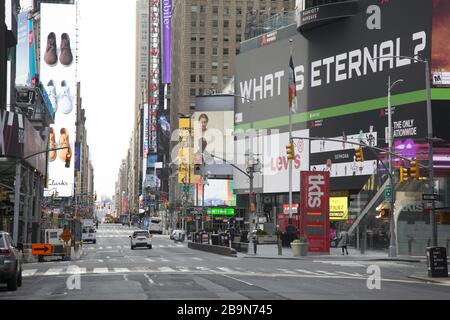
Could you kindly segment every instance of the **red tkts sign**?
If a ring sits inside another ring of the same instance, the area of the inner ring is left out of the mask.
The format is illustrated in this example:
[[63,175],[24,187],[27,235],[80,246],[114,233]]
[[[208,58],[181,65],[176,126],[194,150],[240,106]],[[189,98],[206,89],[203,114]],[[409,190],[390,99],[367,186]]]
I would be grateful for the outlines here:
[[308,238],[308,251],[312,252],[329,253],[329,172],[323,172],[312,171],[308,172],[301,172],[301,215],[302,219],[301,224],[301,236]]

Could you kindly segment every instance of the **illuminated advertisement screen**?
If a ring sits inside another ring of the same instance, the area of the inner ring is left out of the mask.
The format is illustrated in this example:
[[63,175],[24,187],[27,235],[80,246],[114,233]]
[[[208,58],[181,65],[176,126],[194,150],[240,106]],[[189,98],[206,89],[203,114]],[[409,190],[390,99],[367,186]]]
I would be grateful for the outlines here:
[[348,198],[346,197],[330,197],[329,211],[330,215],[330,221],[340,221],[340,220],[344,221],[348,220]]
[[[49,98],[56,110],[55,123],[51,126],[49,136],[49,149],[62,148],[69,148],[49,152],[49,163],[48,170],[49,174],[47,195],[57,190],[60,197],[72,197],[74,190],[74,164],[76,108],[76,33],[76,5],[41,3],[41,48],[40,77]],[[65,168],[67,153],[73,154],[70,161],[70,168]]]
[[[234,186],[232,180],[219,179],[209,179],[207,184],[205,184],[204,188],[205,192],[204,201],[206,207],[227,206],[236,206],[236,197],[233,190]],[[199,183],[197,197],[198,195],[198,205],[202,207],[202,199],[203,201],[202,192],[202,185]]]

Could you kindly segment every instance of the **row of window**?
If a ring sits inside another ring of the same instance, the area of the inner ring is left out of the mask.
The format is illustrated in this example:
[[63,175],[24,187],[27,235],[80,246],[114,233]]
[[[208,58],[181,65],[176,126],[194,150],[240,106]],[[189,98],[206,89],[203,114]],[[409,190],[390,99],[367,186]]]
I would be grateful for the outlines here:
[[[223,48],[223,56],[227,56],[230,55],[230,48]],[[202,47],[200,47],[198,51],[198,52],[200,55],[204,55],[206,51],[206,48]],[[218,54],[218,49],[219,48],[216,47],[212,48],[212,54],[213,56],[217,56]],[[191,47],[191,55],[193,55],[197,54],[197,48],[195,47]],[[236,49],[236,55],[239,54],[240,50],[238,49]]]
[[[192,19],[191,22],[191,26],[193,27],[197,27],[197,21],[199,27],[205,27],[206,25],[205,20],[200,20]],[[219,28],[219,21],[217,20],[213,20],[211,24],[212,27],[215,28]],[[224,28],[229,28],[230,24],[230,21],[228,20],[223,20],[223,26],[220,26]],[[236,28],[241,28],[243,23],[242,24],[242,20],[236,20]]]
[[[206,6],[204,5],[196,6],[198,5],[194,5],[192,6],[191,7],[191,12],[194,13],[206,13]],[[228,7],[224,7],[223,10],[223,14],[226,15],[230,15],[230,8]],[[214,14],[218,14],[219,12],[219,7],[217,6],[213,6],[212,9],[212,13]],[[237,7],[236,10],[236,15],[242,15],[242,11],[243,12],[241,7]]]
[[[211,63],[211,69],[216,70],[217,70],[219,66],[219,62],[214,61],[214,62]],[[223,70],[228,70],[230,66],[229,62],[223,62],[222,67]],[[193,70],[197,69],[197,62],[195,61],[191,61],[191,69]],[[198,69],[204,69],[204,62],[199,62],[198,65]]]
[[[191,74],[190,78],[190,82],[193,83],[197,83],[195,82],[201,83],[205,83],[205,75],[199,75]],[[218,76],[216,75],[212,75],[211,78],[211,83],[216,84],[218,83]],[[230,78],[230,76],[223,76],[223,82],[225,82],[229,80]],[[198,82],[197,80],[198,77]]]
[[[191,35],[191,41],[201,41],[199,42],[205,41],[205,35]],[[219,35],[216,34],[211,37],[211,40],[214,42],[218,42],[219,38]],[[230,39],[229,35],[223,35],[223,42],[229,42],[230,40]],[[241,34],[237,34],[236,37],[236,42],[241,42],[242,40],[242,36]]]

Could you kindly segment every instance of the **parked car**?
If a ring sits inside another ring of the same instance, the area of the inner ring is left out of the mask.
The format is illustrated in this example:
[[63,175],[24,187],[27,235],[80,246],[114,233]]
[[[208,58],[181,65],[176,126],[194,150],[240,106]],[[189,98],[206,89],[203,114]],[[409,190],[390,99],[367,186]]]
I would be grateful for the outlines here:
[[152,249],[152,235],[148,232],[150,231],[143,230],[139,230],[141,231],[135,231],[131,237],[130,235],[131,249],[132,250],[133,250],[137,247],[145,247],[151,249]]
[[82,241],[85,242],[91,242],[94,244],[96,244],[96,231],[93,226],[88,226],[90,227],[83,227],[82,234]]
[[8,291],[15,291],[18,287],[22,286],[22,254],[20,246],[18,248],[14,247],[13,242],[10,235],[6,232],[0,231],[0,283],[6,283]]

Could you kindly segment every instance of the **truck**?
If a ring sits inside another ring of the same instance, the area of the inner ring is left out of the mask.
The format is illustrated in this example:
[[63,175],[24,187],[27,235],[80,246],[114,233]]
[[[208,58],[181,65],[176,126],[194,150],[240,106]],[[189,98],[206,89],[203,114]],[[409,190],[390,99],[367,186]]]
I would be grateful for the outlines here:
[[[61,236],[64,230],[62,229],[45,229],[45,244],[48,244],[52,246],[52,250],[51,254],[47,255],[48,256],[61,257],[62,260],[64,260],[67,254],[67,252],[66,247],[64,242],[61,238]],[[44,256],[39,256],[38,258],[39,262],[44,262]]]

